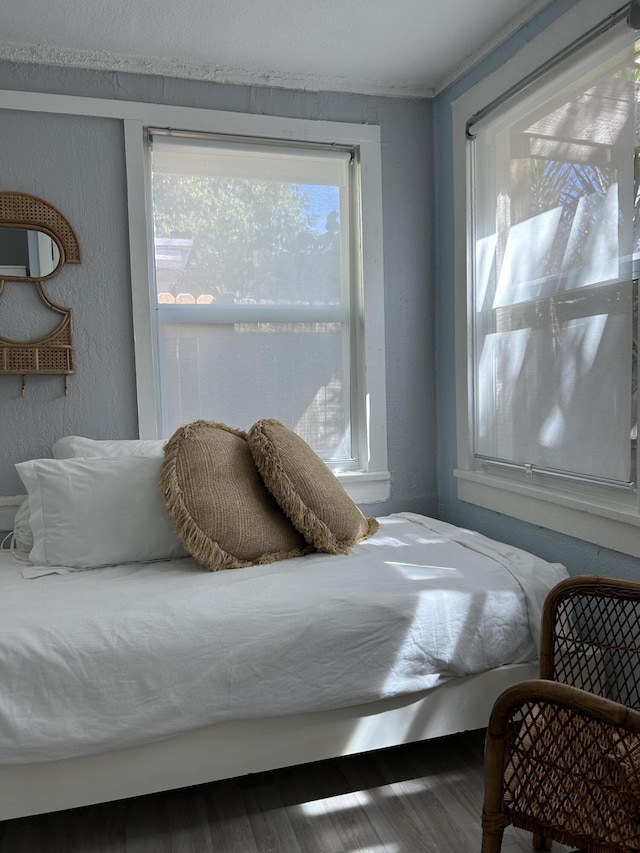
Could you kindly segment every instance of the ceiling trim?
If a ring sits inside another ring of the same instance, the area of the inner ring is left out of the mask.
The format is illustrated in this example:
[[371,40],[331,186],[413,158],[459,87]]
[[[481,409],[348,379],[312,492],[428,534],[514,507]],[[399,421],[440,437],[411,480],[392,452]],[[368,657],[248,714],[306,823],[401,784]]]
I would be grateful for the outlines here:
[[92,70],[152,75],[225,84],[272,87],[308,91],[331,91],[357,94],[403,98],[432,98],[435,90],[418,83],[396,84],[391,85],[379,80],[358,80],[329,76],[284,74],[280,72],[265,73],[249,69],[212,66],[154,57],[121,56],[105,52],[82,51],[57,48],[45,45],[15,44],[0,44],[0,60],[63,67],[72,67]]
[[69,67],[96,71],[115,72],[166,77],[221,84],[268,87],[315,92],[334,92],[409,99],[430,99],[441,93],[464,75],[549,4],[552,0],[531,0],[526,7],[496,32],[483,46],[445,74],[435,86],[429,86],[423,81],[416,80],[394,83],[369,77],[361,79],[327,75],[312,75],[264,71],[248,68],[202,64],[160,57],[131,56],[99,51],[86,51],[36,44],[0,43],[0,60],[58,67]]

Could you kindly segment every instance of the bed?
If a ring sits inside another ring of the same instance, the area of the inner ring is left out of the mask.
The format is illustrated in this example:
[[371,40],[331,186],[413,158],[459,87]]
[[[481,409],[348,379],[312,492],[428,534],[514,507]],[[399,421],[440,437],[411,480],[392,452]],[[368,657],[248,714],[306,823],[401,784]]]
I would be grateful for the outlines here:
[[[377,519],[377,531],[342,554],[313,553],[230,571],[207,572],[193,557],[182,554],[83,569],[82,565],[18,560],[15,553],[0,550],[0,820],[118,799],[431,738],[485,726],[495,697],[512,683],[535,677],[541,607],[549,590],[568,575],[563,567],[471,531],[413,513],[400,513]],[[96,492],[95,464],[86,463]]]

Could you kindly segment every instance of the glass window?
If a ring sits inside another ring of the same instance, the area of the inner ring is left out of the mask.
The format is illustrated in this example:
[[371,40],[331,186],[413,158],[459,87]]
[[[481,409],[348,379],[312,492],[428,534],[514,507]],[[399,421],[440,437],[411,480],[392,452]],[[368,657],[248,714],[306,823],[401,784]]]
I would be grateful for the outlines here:
[[637,125],[638,85],[637,54],[629,35],[599,56],[576,59],[536,86],[534,91],[506,101],[471,128],[471,221],[472,235],[470,325],[471,450],[473,467],[501,476],[532,479],[543,487],[552,478],[610,489],[633,490],[636,481],[637,401],[637,295],[633,257],[638,248],[639,167]]
[[154,130],[149,132],[155,283],[153,293],[156,308],[160,405],[160,434],[168,438],[180,424],[203,418],[246,429],[259,418],[275,417],[297,432],[331,465],[341,470],[360,469],[363,449],[358,440],[365,402],[356,396],[363,349],[355,320],[361,313],[362,272],[359,257],[359,171],[356,150],[183,134]]

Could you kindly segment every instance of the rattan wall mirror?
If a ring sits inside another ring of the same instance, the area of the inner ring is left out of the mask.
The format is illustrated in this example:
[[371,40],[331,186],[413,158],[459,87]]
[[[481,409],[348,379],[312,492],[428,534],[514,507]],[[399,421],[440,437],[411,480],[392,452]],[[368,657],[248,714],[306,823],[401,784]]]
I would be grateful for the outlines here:
[[78,240],[70,224],[56,208],[33,195],[15,192],[0,192],[0,318],[3,312],[2,297],[7,282],[25,282],[24,286],[35,287],[41,301],[47,309],[60,316],[60,321],[50,333],[32,340],[13,340],[0,334],[0,375],[19,375],[23,376],[22,393],[24,397],[26,375],[33,374],[43,375],[54,374],[64,375],[66,394],[68,375],[75,372],[72,335],[72,311],[53,302],[46,291],[45,284],[60,272],[66,263],[79,263],[81,259]]

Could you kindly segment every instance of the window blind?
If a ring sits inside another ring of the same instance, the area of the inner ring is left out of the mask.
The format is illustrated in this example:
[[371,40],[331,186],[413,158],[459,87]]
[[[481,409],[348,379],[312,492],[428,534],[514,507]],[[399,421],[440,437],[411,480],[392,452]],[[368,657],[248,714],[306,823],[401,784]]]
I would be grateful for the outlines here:
[[352,395],[354,304],[357,308],[357,266],[354,220],[353,150],[282,142],[194,136],[158,130],[149,134],[153,198],[154,247],[163,433],[169,436],[178,425],[201,417],[246,429],[259,418],[274,417],[297,431],[326,460],[348,469],[357,463],[352,445],[353,412]]
[[633,260],[638,238],[633,234],[637,189],[637,66],[633,32],[617,28],[586,54],[572,56],[560,69],[528,85],[521,98],[511,97],[474,123],[471,150],[472,193],[473,373],[472,377],[474,454],[478,460],[556,475],[624,485],[635,479],[636,377],[634,317],[637,313],[637,295],[633,282]]

